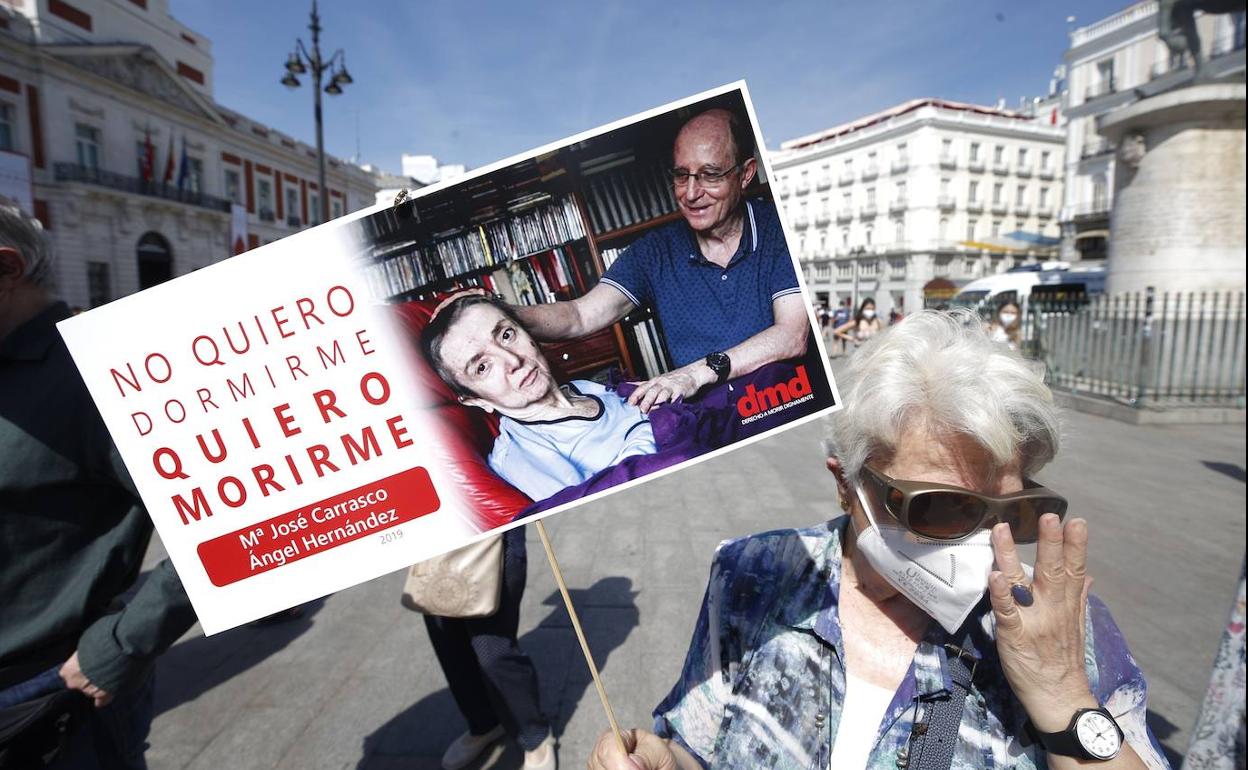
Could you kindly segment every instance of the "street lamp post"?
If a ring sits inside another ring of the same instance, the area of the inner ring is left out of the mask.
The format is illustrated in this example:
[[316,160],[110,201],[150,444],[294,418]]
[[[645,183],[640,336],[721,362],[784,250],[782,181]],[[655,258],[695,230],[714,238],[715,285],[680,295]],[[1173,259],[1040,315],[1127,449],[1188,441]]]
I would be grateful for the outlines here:
[[296,46],[285,63],[286,73],[281,80],[282,84],[292,89],[302,85],[296,76],[310,71],[313,82],[315,124],[318,170],[318,188],[320,208],[320,222],[329,221],[329,191],[326,184],[325,155],[323,145],[322,93],[322,79],[325,72],[330,72],[329,82],[324,88],[324,92],[334,96],[342,93],[342,87],[353,82],[345,64],[345,53],[339,48],[327,59],[323,58],[319,47],[320,23],[316,0],[313,0],[309,28],[311,32],[311,49],[306,48],[301,38],[296,38]]

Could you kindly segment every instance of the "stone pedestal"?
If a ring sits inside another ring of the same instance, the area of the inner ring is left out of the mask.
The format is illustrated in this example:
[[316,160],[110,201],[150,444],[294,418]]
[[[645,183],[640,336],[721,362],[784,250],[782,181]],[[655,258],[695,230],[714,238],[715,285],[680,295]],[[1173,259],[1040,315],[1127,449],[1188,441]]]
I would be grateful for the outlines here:
[[1100,118],[1098,131],[1118,146],[1108,268],[1108,292],[1135,292],[1154,285],[1158,291],[1244,290],[1245,284],[1245,85],[1241,83],[1192,84],[1152,96]]

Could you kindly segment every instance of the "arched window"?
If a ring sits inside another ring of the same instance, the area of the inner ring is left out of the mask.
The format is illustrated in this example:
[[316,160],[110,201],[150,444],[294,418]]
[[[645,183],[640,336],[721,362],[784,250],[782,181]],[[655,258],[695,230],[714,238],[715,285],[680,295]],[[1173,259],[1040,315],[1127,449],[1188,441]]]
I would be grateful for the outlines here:
[[139,239],[136,250],[140,290],[146,289],[164,282],[173,277],[173,255],[168,241],[157,232],[147,232]]

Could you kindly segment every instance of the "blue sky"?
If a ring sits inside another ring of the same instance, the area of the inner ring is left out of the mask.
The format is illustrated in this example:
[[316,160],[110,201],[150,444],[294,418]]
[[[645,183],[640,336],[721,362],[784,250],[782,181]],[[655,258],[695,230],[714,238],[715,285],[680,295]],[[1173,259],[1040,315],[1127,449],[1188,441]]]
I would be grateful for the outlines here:
[[[398,172],[401,152],[434,154],[443,162],[477,166],[742,77],[749,83],[767,146],[917,97],[930,96],[989,104],[1043,94],[1068,44],[1068,14],[1085,24],[1123,8],[1126,0],[914,0],[858,0],[727,2],[640,0],[589,0],[578,2],[417,0],[388,2],[322,0],[322,49],[344,48],[354,83],[339,97],[326,97],[326,148],[335,155],[351,158],[359,145],[359,160]],[[310,0],[171,0],[171,14],[214,42],[216,100],[307,142],[314,139],[310,88],[289,91],[278,83],[296,35],[306,38]]]

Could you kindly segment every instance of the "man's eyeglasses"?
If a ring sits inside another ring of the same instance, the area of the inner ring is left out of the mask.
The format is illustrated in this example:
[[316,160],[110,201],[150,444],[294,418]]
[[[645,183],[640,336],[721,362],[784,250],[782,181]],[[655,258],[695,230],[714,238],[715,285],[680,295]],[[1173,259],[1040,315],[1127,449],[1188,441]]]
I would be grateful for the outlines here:
[[741,168],[741,164],[737,164],[725,170],[705,170],[693,173],[683,169],[669,169],[668,174],[674,186],[678,188],[686,186],[689,180],[693,178],[702,188],[722,186],[730,175]]
[[991,521],[1009,523],[1015,543],[1034,543],[1038,538],[1038,520],[1045,513],[1054,513],[1064,519],[1068,505],[1064,497],[1030,480],[1024,479],[1025,488],[1018,492],[1001,496],[984,495],[958,486],[894,479],[865,464],[863,478],[873,487],[886,512],[905,528],[918,535],[932,540],[957,541],[968,537]]

